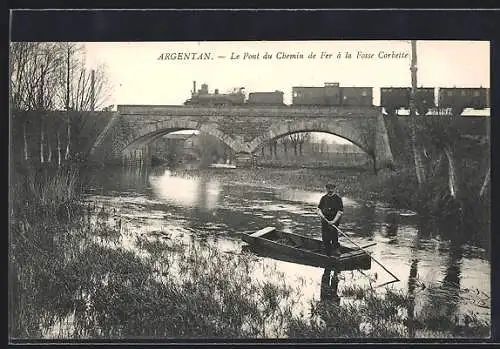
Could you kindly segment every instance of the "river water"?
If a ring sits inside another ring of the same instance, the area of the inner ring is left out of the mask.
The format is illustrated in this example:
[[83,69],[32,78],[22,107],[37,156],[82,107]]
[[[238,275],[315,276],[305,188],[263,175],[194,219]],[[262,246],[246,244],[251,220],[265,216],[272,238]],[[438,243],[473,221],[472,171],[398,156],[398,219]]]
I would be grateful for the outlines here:
[[[179,174],[163,169],[123,169],[89,172],[91,185],[88,189],[88,199],[115,210],[122,217],[132,225],[136,234],[145,234],[161,229],[179,233],[179,238],[205,239],[221,250],[230,253],[243,253],[246,243],[241,240],[241,233],[250,233],[267,226],[273,226],[278,229],[321,239],[320,224],[315,209],[323,192],[293,189],[285,183],[279,185],[242,183],[241,169],[218,171],[216,177],[196,172]],[[342,230],[358,245],[377,244],[369,248],[373,257],[400,279],[390,287],[408,290],[411,271],[416,277],[417,308],[439,305],[448,307],[446,314],[473,312],[485,319],[490,317],[490,259],[487,250],[469,245],[455,246],[454,242],[443,240],[438,233],[426,231],[421,225],[418,214],[378,203],[357,200],[343,196],[345,212],[341,226]],[[266,257],[255,256],[257,262],[262,265],[262,270],[275,270],[293,287],[299,289],[305,305],[310,300],[320,299],[323,269],[281,261]],[[375,286],[394,279],[376,263],[372,263],[371,269],[367,271],[343,271],[339,279],[338,290],[350,285],[367,283],[369,278],[375,278]],[[340,242],[352,246],[349,241],[341,236]]]

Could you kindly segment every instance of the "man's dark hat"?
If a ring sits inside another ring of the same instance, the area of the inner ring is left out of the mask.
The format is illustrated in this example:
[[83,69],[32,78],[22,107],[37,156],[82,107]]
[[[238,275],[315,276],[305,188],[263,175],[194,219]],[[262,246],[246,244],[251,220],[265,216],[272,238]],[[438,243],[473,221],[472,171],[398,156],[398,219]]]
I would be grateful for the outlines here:
[[335,184],[331,183],[327,183],[326,185],[326,189],[333,189],[337,186]]

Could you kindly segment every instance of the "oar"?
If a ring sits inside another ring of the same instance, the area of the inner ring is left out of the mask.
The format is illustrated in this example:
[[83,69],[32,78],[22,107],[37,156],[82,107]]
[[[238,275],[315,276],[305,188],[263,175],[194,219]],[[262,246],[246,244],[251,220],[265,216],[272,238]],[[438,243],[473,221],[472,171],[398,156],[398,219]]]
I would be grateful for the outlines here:
[[353,244],[368,255],[369,255],[371,259],[372,259],[395,279],[395,280],[391,282],[385,283],[382,285],[386,285],[393,282],[397,282],[401,280],[398,278],[386,268],[372,256],[371,255],[371,254],[366,251],[360,246],[353,241],[335,225],[328,221],[327,221],[330,225],[336,228],[338,232],[344,236],[346,238]]

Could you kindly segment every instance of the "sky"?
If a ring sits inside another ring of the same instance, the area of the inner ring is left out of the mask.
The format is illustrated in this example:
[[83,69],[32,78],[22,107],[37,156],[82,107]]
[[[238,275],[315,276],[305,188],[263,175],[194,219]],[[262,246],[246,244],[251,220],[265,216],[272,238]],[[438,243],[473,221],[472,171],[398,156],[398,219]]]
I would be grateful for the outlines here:
[[[190,96],[194,80],[199,88],[202,83],[207,83],[211,93],[216,87],[222,93],[245,86],[245,92],[265,92],[278,90],[284,92],[285,104],[291,103],[292,86],[323,86],[325,82],[338,82],[342,86],[373,86],[374,105],[378,105],[380,100],[379,87],[399,87],[411,85],[410,67],[411,53],[410,41],[250,41],[242,42],[85,42],[87,66],[92,68],[101,64],[105,65],[112,92],[108,104],[147,104],[180,105]],[[488,41],[417,41],[418,87],[490,87],[490,50]],[[209,53],[211,60],[199,60],[157,59],[162,55],[172,58],[174,53],[201,53]],[[303,59],[289,58],[285,59],[280,56],[303,54]],[[244,58],[245,52],[249,55],[259,55],[257,59]],[[263,59],[266,52],[273,56],[269,59]],[[309,58],[310,52],[316,54],[316,58]],[[346,52],[351,53],[351,58],[346,58]],[[230,59],[238,54],[240,59]],[[384,54],[389,54],[388,58],[380,57]],[[340,52],[341,58],[336,57]]]

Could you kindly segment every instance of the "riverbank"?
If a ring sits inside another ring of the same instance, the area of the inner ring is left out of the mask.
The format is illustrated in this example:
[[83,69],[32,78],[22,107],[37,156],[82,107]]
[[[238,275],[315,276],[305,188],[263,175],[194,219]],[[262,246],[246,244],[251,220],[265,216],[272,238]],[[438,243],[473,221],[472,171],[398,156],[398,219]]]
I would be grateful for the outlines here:
[[374,187],[381,179],[368,170],[361,170],[357,168],[314,169],[304,168],[288,169],[290,168],[279,168],[257,167],[255,168],[217,169],[173,170],[172,173],[184,176],[200,176],[225,181],[229,176],[233,182],[248,185],[264,186],[276,188],[289,188],[314,191],[324,191],[326,183],[331,182],[337,184],[337,189],[340,195],[349,197],[354,199],[373,200],[381,200],[381,195],[377,192],[365,188]]

